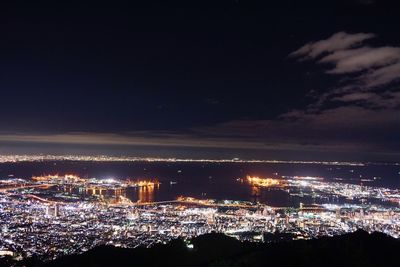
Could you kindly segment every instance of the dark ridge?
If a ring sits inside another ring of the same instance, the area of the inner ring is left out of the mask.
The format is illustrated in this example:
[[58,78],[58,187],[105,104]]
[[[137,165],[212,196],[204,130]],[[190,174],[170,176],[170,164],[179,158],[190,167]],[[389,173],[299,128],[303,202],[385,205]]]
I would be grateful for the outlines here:
[[[192,239],[193,249],[189,249],[186,242],[179,240],[175,240],[166,245],[157,245],[149,249],[142,248],[132,249],[124,249],[106,246],[99,247],[81,255],[67,256],[54,261],[45,263],[32,259],[18,263],[18,266],[37,267],[105,267],[111,266],[115,267],[144,266],[148,267],[155,266],[189,266],[193,267],[200,266],[218,267],[227,266],[237,267],[242,266],[294,266],[298,267],[305,266],[309,267],[332,266],[393,266],[393,263],[398,261],[398,254],[400,250],[400,241],[381,233],[368,234],[362,230],[357,232],[334,237],[324,237],[314,240],[281,242],[266,244],[261,244],[241,242],[221,234],[209,234]],[[12,266],[7,261],[6,266]]]

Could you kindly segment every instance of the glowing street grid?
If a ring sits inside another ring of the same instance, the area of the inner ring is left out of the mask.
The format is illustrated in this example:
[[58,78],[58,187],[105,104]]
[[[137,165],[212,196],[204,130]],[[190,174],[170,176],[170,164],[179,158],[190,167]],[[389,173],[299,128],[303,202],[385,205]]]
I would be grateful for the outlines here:
[[[0,255],[11,255],[21,259],[35,255],[47,260],[70,254],[81,253],[100,245],[110,245],[129,248],[141,246],[148,247],[158,243],[165,243],[176,238],[189,239],[207,233],[218,232],[243,240],[259,242],[274,242],[283,239],[308,239],[324,236],[332,236],[363,229],[369,232],[379,231],[397,238],[400,234],[400,191],[391,189],[324,181],[318,177],[283,177],[279,179],[254,177],[248,176],[237,181],[252,186],[255,191],[271,187],[278,187],[297,197],[309,197],[326,200],[325,204],[294,207],[272,207],[267,205],[242,201],[199,199],[183,196],[170,201],[154,202],[149,196],[160,183],[156,179],[144,180],[84,179],[74,175],[49,175],[25,180],[12,178],[1,180],[0,186]],[[123,191],[131,187],[137,188],[143,197],[135,203],[125,197]],[[333,198],[348,199],[340,204],[333,204],[328,201]],[[279,233],[275,239],[271,239],[269,233]],[[39,194],[47,191],[46,198]]]

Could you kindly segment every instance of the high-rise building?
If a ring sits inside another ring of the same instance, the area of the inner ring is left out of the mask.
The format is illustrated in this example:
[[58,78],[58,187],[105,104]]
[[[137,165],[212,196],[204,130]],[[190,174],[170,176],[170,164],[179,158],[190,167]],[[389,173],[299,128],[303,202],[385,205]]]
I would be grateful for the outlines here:
[[49,205],[47,206],[46,207],[46,216],[50,217],[51,216],[52,216],[51,206]]
[[46,216],[51,217],[59,217],[59,205],[57,204],[52,205],[54,206],[50,205],[46,206]]
[[339,219],[341,218],[341,211],[339,207],[337,210],[336,208],[336,218]]
[[60,205],[56,204],[54,206],[54,217],[59,217],[59,206]]

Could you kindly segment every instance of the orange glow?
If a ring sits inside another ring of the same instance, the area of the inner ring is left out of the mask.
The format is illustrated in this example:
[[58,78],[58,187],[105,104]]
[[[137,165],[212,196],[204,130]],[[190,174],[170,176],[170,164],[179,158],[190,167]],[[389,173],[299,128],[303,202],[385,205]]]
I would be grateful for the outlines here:
[[282,181],[278,179],[268,178],[263,178],[257,177],[247,176],[247,181],[252,185],[259,187],[275,187],[284,186],[283,182]]
[[61,175],[56,174],[54,175],[35,176],[32,177],[32,180],[39,182],[41,182],[48,181],[46,182],[55,181],[60,181],[76,183],[82,183],[86,181],[85,179],[79,177],[79,176],[71,174]]
[[204,205],[210,205],[214,203],[214,201],[213,200],[203,199],[205,200],[199,199],[198,199],[191,197],[187,197],[181,196],[177,198],[177,201],[186,203],[190,203]]
[[148,184],[144,186],[139,186],[138,191],[138,202],[141,203],[150,203],[154,202],[154,185],[148,185]]
[[135,180],[137,181],[128,180],[124,183],[128,186],[135,187],[152,187],[159,186],[160,184],[157,179],[152,179],[150,180]]
[[260,195],[260,188],[257,186],[252,186],[251,189],[251,195],[254,197],[259,197]]

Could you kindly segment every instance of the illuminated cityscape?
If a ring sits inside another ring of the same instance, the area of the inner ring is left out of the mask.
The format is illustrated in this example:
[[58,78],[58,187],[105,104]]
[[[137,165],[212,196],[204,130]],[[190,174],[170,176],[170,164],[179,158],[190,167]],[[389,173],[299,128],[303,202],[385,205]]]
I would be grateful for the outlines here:
[[332,267],[384,267],[396,264],[400,247],[400,72],[399,1],[388,0],[224,1],[94,1],[59,1],[3,1],[0,7],[0,267],[124,267],[135,266],[158,267],[257,267],[261,266]]
[[[0,163],[34,162],[57,161],[72,161],[95,162],[179,162],[188,163],[192,162],[197,163],[266,163],[279,164],[283,163],[298,164],[310,164],[333,165],[363,166],[366,164],[365,163],[359,162],[349,162],[327,161],[316,161],[276,160],[264,160],[254,159],[252,160],[235,158],[233,159],[201,159],[179,158],[167,158],[145,157],[110,156],[102,155],[93,156],[71,155],[0,155]],[[388,163],[369,163],[372,164],[384,165]],[[391,164],[400,165],[400,163],[389,163]]]
[[[184,195],[167,201],[154,201],[154,188],[164,186],[155,179],[141,180],[130,179],[128,180],[85,178],[70,174],[62,175],[35,176],[30,180],[12,178],[1,180],[0,197],[1,230],[0,255],[10,255],[20,259],[37,255],[45,260],[54,259],[60,256],[84,252],[100,245],[110,245],[129,248],[142,247],[150,247],[159,243],[166,243],[176,238],[189,239],[203,234],[215,232],[254,242],[268,242],[263,238],[266,233],[290,233],[292,240],[316,238],[322,236],[332,236],[363,229],[369,232],[380,231],[396,238],[400,237],[400,191],[396,189],[354,185],[335,182],[326,182],[321,177],[282,177],[277,179],[248,176],[237,181],[262,189],[275,187],[286,191],[290,194],[326,200],[324,204],[306,205],[302,203],[297,207],[275,207],[255,202],[226,200],[198,199]],[[138,201],[133,201],[128,198],[126,192],[131,189],[138,190]],[[333,198],[343,198],[348,201],[333,204],[328,201]]]

